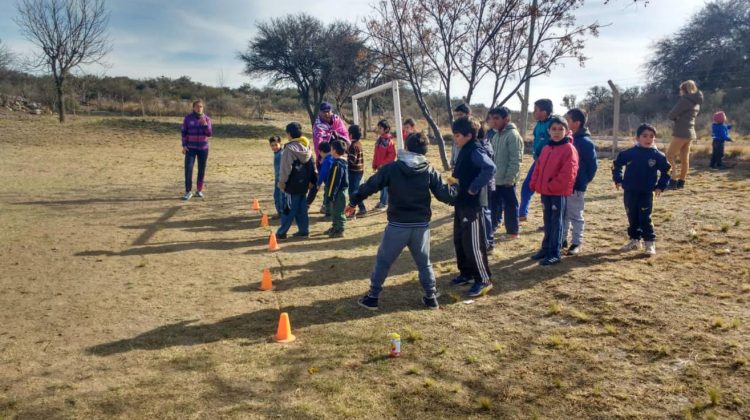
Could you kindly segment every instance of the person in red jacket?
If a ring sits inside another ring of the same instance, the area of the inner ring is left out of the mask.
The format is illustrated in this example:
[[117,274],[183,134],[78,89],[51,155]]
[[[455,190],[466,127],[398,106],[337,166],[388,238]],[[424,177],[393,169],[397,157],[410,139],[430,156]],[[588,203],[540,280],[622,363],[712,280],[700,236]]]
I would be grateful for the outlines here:
[[[373,158],[372,168],[375,172],[383,166],[396,160],[396,151],[394,142],[390,132],[391,128],[387,120],[383,119],[377,123],[377,130],[379,137],[376,142]],[[380,199],[378,205],[374,208],[377,210],[383,210],[387,208],[388,200],[388,193],[387,188],[382,188],[380,195]]]
[[564,212],[566,205],[566,198],[572,194],[578,170],[578,154],[571,139],[565,135],[569,131],[566,121],[558,116],[552,116],[550,120],[548,131],[550,136],[550,143],[543,148],[531,177],[530,188],[542,196],[544,223],[544,236],[541,248],[531,259],[540,260],[540,265],[552,265],[560,262]]

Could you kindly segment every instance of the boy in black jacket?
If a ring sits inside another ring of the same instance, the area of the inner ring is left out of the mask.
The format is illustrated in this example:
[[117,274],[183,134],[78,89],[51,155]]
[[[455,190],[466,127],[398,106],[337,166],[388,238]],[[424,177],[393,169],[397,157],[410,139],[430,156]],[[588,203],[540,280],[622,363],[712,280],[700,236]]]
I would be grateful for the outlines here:
[[331,154],[333,158],[327,177],[325,196],[330,204],[331,212],[332,225],[331,229],[327,232],[330,237],[334,238],[343,237],[346,218],[344,214],[348,195],[347,193],[348,185],[348,161],[346,157],[346,145],[343,141],[337,140],[331,143]]
[[[624,191],[624,201],[629,223],[628,232],[629,240],[622,248],[623,252],[639,248],[642,238],[645,243],[645,253],[650,256],[656,254],[654,228],[651,218],[654,196],[658,197],[669,185],[671,167],[665,155],[656,148],[655,143],[657,132],[653,125],[643,124],[637,128],[637,145],[618,154],[612,169],[614,183],[618,190],[622,187]],[[622,166],[626,166],[624,178],[622,174]],[[657,172],[661,173],[657,180]]]
[[430,309],[439,309],[437,298],[435,277],[429,257],[430,245],[431,193],[441,202],[450,203],[456,198],[456,189],[443,183],[441,176],[435,169],[431,167],[425,157],[429,141],[423,133],[412,133],[406,140],[406,150],[398,150],[398,160],[383,166],[359,188],[358,192],[353,195],[346,210],[347,215],[354,214],[357,205],[370,196],[384,188],[389,188],[389,205],[387,209],[388,223],[377,254],[375,266],[371,275],[371,283],[369,292],[358,300],[359,305],[369,310],[377,310],[379,296],[391,265],[407,245],[418,270],[420,282],[424,290],[423,304]]
[[483,209],[488,204],[487,189],[490,180],[494,177],[496,170],[495,165],[477,139],[477,129],[467,117],[454,120],[452,127],[454,140],[459,150],[452,176],[458,180],[458,193],[455,203],[453,238],[460,275],[452,281],[453,286],[467,284],[473,280],[473,285],[467,294],[472,297],[482,296],[492,290],[491,275],[488,262]]

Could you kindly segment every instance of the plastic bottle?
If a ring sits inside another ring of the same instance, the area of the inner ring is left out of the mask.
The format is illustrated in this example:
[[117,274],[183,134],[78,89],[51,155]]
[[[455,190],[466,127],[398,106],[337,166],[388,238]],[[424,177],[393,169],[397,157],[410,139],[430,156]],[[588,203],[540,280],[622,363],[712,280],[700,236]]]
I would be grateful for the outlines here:
[[389,357],[399,357],[401,354],[401,344],[400,335],[397,333],[392,333],[388,335],[390,343],[390,352]]

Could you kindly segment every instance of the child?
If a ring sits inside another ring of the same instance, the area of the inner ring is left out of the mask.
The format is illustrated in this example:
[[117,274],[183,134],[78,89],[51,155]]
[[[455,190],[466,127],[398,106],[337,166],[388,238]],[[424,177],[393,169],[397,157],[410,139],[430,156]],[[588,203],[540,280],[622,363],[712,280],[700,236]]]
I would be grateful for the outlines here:
[[[373,159],[372,168],[375,172],[387,164],[394,161],[396,157],[396,151],[390,130],[390,124],[384,119],[377,123],[377,130],[379,137],[376,141]],[[388,188],[381,189],[379,204],[374,208],[377,210],[382,210],[386,208],[388,204]]]
[[493,234],[503,218],[501,214],[504,214],[506,233],[500,237],[501,241],[519,238],[518,201],[516,194],[516,185],[519,180],[524,147],[523,140],[515,125],[511,121],[511,114],[509,109],[504,106],[490,110],[488,119],[492,128],[496,134],[491,139],[495,153],[494,160],[497,169],[495,177],[496,190],[490,207],[493,211],[492,226]]
[[193,197],[192,190],[192,171],[197,157],[198,163],[197,186],[196,197],[204,198],[203,192],[205,171],[207,160],[209,147],[207,138],[212,136],[212,123],[210,118],[204,112],[204,105],[201,100],[197,100],[192,103],[193,108],[193,112],[187,115],[184,119],[181,131],[182,133],[182,152],[185,156],[184,163],[185,185],[185,194],[181,199],[188,200]]
[[718,169],[726,169],[722,162],[724,151],[725,141],[733,141],[729,136],[729,130],[731,130],[731,125],[726,124],[726,115],[722,110],[713,114],[712,135],[713,140],[712,145],[712,155],[710,165],[711,168]]
[[[494,198],[495,194],[495,180],[493,175],[487,186],[487,201],[486,205],[482,207],[483,215],[485,219],[484,228],[485,226],[485,240],[487,243],[487,252],[490,253],[494,250],[494,232],[492,229],[492,213],[490,208],[490,204]],[[486,135],[484,123],[475,118],[470,118],[474,126],[477,130],[477,139],[482,148],[486,151],[491,161],[494,160],[494,150],[489,138]]]
[[346,212],[353,215],[356,205],[382,188],[390,188],[391,192],[387,214],[388,222],[378,251],[374,268],[371,275],[371,285],[368,293],[358,300],[359,305],[369,310],[377,310],[379,296],[391,265],[407,246],[419,272],[419,280],[424,290],[423,304],[429,309],[439,309],[435,277],[430,260],[430,245],[431,193],[441,202],[450,203],[456,198],[456,189],[444,184],[439,173],[430,166],[425,156],[429,141],[423,133],[414,133],[405,139],[406,150],[398,150],[398,161],[385,165],[363,185],[351,198]]
[[[344,211],[347,203],[348,177],[348,161],[346,157],[347,144],[343,141],[337,140],[330,143],[331,152],[329,156],[331,160],[328,171],[326,185],[325,196],[331,209],[332,226],[328,234],[332,238],[344,237],[345,221],[345,216]],[[321,167],[325,166],[325,161]]]
[[407,118],[403,121],[402,136],[402,137],[404,141],[405,142],[409,135],[418,132],[415,120],[412,118]]
[[485,240],[485,221],[482,208],[487,206],[487,185],[495,173],[495,166],[485,150],[478,142],[476,128],[466,116],[453,122],[452,127],[453,136],[459,150],[452,176],[458,180],[458,191],[455,203],[453,238],[460,275],[451,281],[453,285],[467,284],[473,280],[473,285],[467,294],[472,297],[482,296],[493,288],[487,255],[487,244]]
[[[637,145],[619,153],[613,164],[612,174],[615,186],[618,190],[622,187],[624,191],[624,201],[629,223],[628,232],[629,240],[622,248],[623,252],[639,248],[642,238],[645,242],[645,253],[650,256],[656,254],[654,228],[651,218],[654,195],[659,196],[669,186],[671,166],[665,155],[658,150],[655,143],[657,132],[653,125],[643,124],[637,128]],[[622,172],[622,166],[626,166],[624,178]],[[658,179],[657,172],[661,172]]]
[[[458,119],[471,116],[471,109],[468,104],[462,103],[457,105],[453,111],[454,121]],[[453,169],[455,166],[459,151],[459,147],[454,140],[451,149],[451,154],[450,167]]]
[[540,260],[540,265],[547,266],[559,263],[563,229],[563,219],[566,206],[566,198],[572,194],[578,170],[578,154],[570,138],[566,137],[568,126],[564,119],[558,116],[554,116],[549,119],[549,144],[542,149],[531,177],[530,184],[531,190],[541,194],[543,207],[544,235],[541,248],[531,259]]
[[282,240],[287,239],[287,233],[293,222],[297,224],[299,231],[292,236],[305,238],[309,237],[309,220],[307,208],[306,195],[310,186],[316,184],[315,164],[308,139],[302,135],[301,123],[293,122],[287,125],[285,131],[290,141],[284,146],[281,158],[278,188],[284,192],[283,198],[281,223],[276,233],[277,239]]
[[[361,142],[361,128],[357,125],[351,125],[348,129],[351,144],[347,150],[348,160],[348,171],[349,177],[348,181],[349,187],[349,196],[352,197],[358,190],[364,174],[364,160]],[[358,204],[359,210],[357,216],[364,216],[367,212],[364,202]]]
[[[567,249],[567,255],[575,255],[579,253],[583,242],[584,222],[584,198],[587,186],[594,178],[598,167],[595,146],[586,127],[587,116],[585,112],[577,108],[573,108],[566,113],[565,118],[570,129],[573,133],[573,144],[578,154],[579,160],[579,167],[574,186],[573,194],[567,198],[564,221],[562,247]],[[572,238],[570,248],[567,247],[567,233],[572,224]]]
[[548,130],[550,123],[550,116],[553,111],[553,102],[549,99],[539,99],[534,104],[533,118],[537,121],[533,133],[533,137],[532,150],[534,162],[530,167],[521,189],[521,202],[519,208],[519,221],[523,222],[527,220],[531,200],[533,197],[534,192],[530,187],[530,182],[531,176],[535,169],[535,164],[543,149],[550,141]]
[[[331,144],[327,142],[319,143],[318,150],[322,160],[319,166],[319,174],[316,189],[320,188],[321,184],[326,183],[328,179],[328,174],[334,158],[331,155]],[[324,213],[324,217],[330,217],[330,203],[328,200],[328,195],[324,193],[323,202],[320,212]],[[327,184],[325,184],[326,188]]]
[[282,153],[281,144],[281,140],[279,136],[271,136],[269,139],[269,144],[274,156],[273,162],[274,168],[274,191],[273,195],[276,212],[278,218],[282,213],[282,192],[278,186],[280,166]]

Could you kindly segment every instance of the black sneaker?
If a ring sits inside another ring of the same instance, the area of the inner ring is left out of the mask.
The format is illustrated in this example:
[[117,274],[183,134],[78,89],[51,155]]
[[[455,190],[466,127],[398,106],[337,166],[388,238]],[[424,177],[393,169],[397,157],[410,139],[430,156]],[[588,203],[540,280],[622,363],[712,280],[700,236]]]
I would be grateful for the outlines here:
[[292,236],[296,238],[307,238],[309,237],[309,233],[304,233],[298,232],[292,235]]
[[367,215],[367,210],[365,209],[361,209],[363,210],[359,210],[356,214],[356,216],[361,217]]
[[554,257],[550,257],[552,258],[546,258],[538,263],[542,266],[548,266],[557,264],[561,262],[560,258]]
[[342,230],[333,230],[329,235],[330,238],[340,238],[344,237],[344,231]]
[[670,188],[675,189],[683,189],[685,184],[685,181],[683,180],[677,180],[670,184]]
[[374,311],[378,310],[378,298],[374,298],[369,296],[370,295],[366,295],[358,299],[358,305],[364,308],[369,310]]
[[533,259],[531,260],[540,260],[545,259],[547,255],[546,251],[542,250],[540,250],[529,258]]
[[331,235],[334,230],[334,228],[332,227],[323,232],[324,235]]
[[460,275],[455,278],[451,280],[451,285],[454,286],[459,286],[468,284],[472,282],[472,279]]
[[277,240],[284,240],[288,238],[287,234],[277,234],[276,236]]
[[581,247],[579,244],[572,244],[567,250],[567,254],[570,255],[576,255],[580,253]]
[[435,309],[439,309],[439,305],[438,300],[436,295],[432,295],[431,297],[422,297],[422,301],[423,303],[427,308],[435,310]]
[[566,240],[565,239],[562,243],[562,248],[568,248],[568,241]]

